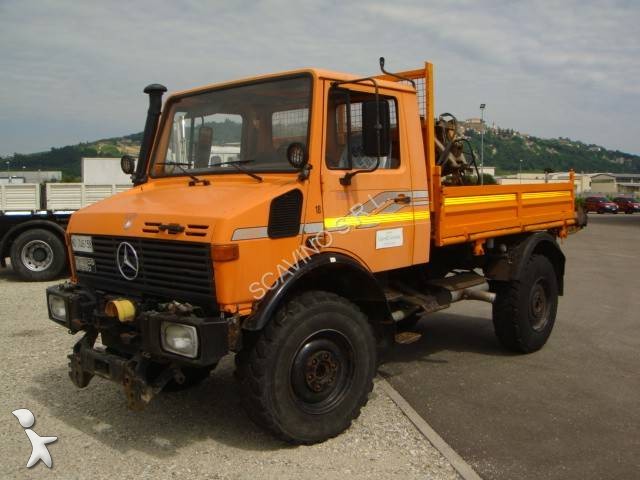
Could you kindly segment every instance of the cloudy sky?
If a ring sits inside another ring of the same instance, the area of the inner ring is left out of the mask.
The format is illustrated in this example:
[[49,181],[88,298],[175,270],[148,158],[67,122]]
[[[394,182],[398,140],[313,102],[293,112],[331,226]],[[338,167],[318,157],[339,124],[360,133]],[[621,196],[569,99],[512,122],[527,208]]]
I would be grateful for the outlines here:
[[449,111],[462,118],[479,115],[478,104],[487,103],[486,121],[542,137],[564,136],[640,154],[640,1],[620,1],[435,1],[310,1],[276,0],[259,2],[198,0],[148,1],[126,1],[0,0],[0,155],[16,152],[27,153],[84,141],[142,131],[147,101],[141,90],[148,83],[159,82],[174,90],[245,76],[307,66],[314,66],[360,74],[377,73],[377,57],[386,56],[388,69],[415,69],[426,59],[436,64],[436,112]]

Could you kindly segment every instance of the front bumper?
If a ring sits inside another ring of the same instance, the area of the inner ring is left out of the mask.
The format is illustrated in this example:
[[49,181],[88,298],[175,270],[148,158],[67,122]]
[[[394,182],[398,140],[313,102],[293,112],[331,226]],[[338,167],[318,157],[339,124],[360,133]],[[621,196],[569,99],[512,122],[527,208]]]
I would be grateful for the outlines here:
[[[197,315],[195,310],[181,311],[162,311],[163,304],[137,303],[135,319],[131,322],[122,322],[105,314],[105,304],[110,298],[73,284],[67,283],[47,288],[47,303],[51,320],[68,329],[70,333],[85,331],[85,335],[74,347],[73,353],[69,356],[70,376],[74,383],[81,388],[87,386],[94,374],[124,385],[129,405],[134,408],[141,403],[145,403],[169,381],[173,379],[180,383],[182,379],[181,367],[208,367],[217,363],[229,350],[230,321],[222,317],[205,317]],[[191,358],[163,350],[161,335],[161,325],[166,322],[192,326],[197,333],[198,347],[196,356]],[[52,310],[51,296],[58,297],[57,305],[64,301],[64,316],[60,308]],[[104,347],[96,349],[95,344],[99,333]]]
[[73,383],[80,388],[86,387],[95,375],[113,381],[122,385],[125,392],[128,407],[133,410],[142,410],[147,403],[170,381],[174,380],[180,383],[184,381],[184,376],[179,367],[172,365],[167,366],[159,372],[153,370],[153,362],[141,355],[136,355],[131,358],[126,358],[119,355],[112,354],[103,349],[94,348],[96,335],[88,332],[74,347],[72,354],[68,355],[69,363],[69,375]]

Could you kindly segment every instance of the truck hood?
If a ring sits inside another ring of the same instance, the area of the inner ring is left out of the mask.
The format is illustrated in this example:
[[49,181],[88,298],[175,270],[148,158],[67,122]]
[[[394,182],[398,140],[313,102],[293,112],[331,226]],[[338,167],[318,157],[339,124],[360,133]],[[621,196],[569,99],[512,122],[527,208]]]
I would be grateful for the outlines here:
[[[262,226],[267,225],[270,203],[274,197],[299,187],[299,183],[290,177],[266,177],[259,183],[248,177],[246,182],[243,178],[225,179],[209,178],[211,185],[188,186],[188,180],[183,177],[153,181],[113,196],[77,211],[72,215],[68,228],[69,233],[156,238],[170,240],[228,242],[235,228]],[[172,233],[161,226],[175,224],[185,228],[180,233]]]

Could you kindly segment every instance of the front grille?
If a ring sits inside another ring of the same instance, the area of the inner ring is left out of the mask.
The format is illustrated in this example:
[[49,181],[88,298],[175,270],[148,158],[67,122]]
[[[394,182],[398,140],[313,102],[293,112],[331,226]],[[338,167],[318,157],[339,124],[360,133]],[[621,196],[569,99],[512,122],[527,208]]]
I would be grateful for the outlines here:
[[[95,259],[95,272],[77,272],[80,283],[100,290],[137,296],[152,296],[164,299],[172,299],[188,301],[201,305],[215,303],[215,292],[209,244],[189,242],[182,242],[121,237],[92,236],[93,253],[75,253],[75,255],[89,257]],[[117,265],[117,249],[122,242],[127,242],[134,248],[138,256],[138,274],[132,281],[124,278]]]

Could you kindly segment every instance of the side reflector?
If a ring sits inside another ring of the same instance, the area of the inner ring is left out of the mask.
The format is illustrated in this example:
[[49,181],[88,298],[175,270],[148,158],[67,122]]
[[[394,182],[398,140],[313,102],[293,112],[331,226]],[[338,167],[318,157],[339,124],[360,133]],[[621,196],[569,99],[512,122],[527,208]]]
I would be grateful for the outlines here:
[[221,262],[237,260],[239,257],[239,251],[238,244],[220,244],[218,245],[212,245],[211,250],[212,256],[212,260],[216,262]]

